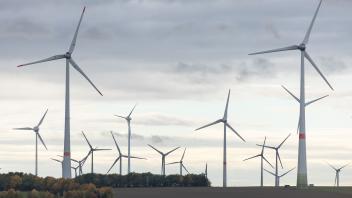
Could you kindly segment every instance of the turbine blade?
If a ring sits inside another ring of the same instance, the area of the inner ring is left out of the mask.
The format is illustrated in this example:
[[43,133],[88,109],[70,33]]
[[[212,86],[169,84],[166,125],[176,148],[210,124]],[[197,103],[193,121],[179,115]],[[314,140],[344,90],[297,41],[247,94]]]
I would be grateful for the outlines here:
[[292,134],[289,134],[280,144],[277,148],[281,148],[281,147],[284,143],[290,136]]
[[169,155],[171,153],[180,148],[181,147],[176,147],[178,148],[175,148],[172,150],[166,153],[165,156]]
[[89,78],[78,65],[77,65],[75,61],[71,58],[70,60],[69,58],[69,61],[73,67],[74,68],[87,80],[100,95],[103,96],[103,95],[99,90]]
[[227,119],[228,109],[229,101],[231,90],[229,89],[227,100],[225,108],[225,110],[223,118],[225,121]]
[[256,155],[252,157],[244,159],[243,161],[245,161],[258,157],[262,156],[259,154],[257,155]]
[[76,44],[77,37],[79,30],[80,26],[85,10],[86,7],[84,7],[82,13],[80,17],[79,22],[76,29],[74,36],[69,49],[69,53],[72,53],[74,51]]
[[56,56],[52,56],[48,58],[47,58],[32,62],[19,65],[16,67],[21,67],[34,64],[46,62],[56,60],[65,58],[65,55],[54,55]]
[[307,52],[304,53],[305,56],[311,64],[323,79],[327,84],[330,88],[331,90],[335,90],[333,88],[326,78],[322,73],[315,63],[314,62]]
[[243,139],[245,138],[243,138],[238,134],[240,133],[236,133],[238,132],[234,129],[232,127],[229,123],[226,122],[226,125],[229,129],[230,127],[230,130],[234,132],[239,138],[245,142],[247,142]]
[[190,173],[184,165],[182,163],[182,168],[183,166],[184,170],[186,170],[186,171],[189,175]]
[[330,167],[336,171],[337,171],[337,168],[336,168],[329,163],[327,161],[327,163]]
[[111,134],[115,143],[115,144],[120,155],[121,155],[121,151],[114,136],[111,130]]
[[307,106],[313,103],[325,98],[329,96],[330,95],[326,95],[324,96],[323,96],[314,100],[311,101],[305,104],[305,106]]
[[133,156],[130,156],[130,158],[137,159],[146,160],[146,158]]
[[102,151],[113,150],[111,149],[100,149],[96,148],[96,149],[93,150],[96,151]]
[[282,177],[294,170],[296,168],[293,168],[291,169],[280,176],[281,177]]
[[299,116],[297,128],[297,135],[299,133],[300,129],[301,118],[301,114],[299,114]]
[[273,168],[275,167],[263,156],[262,156],[265,161]]
[[160,154],[163,155],[163,153],[151,145],[149,144],[147,145],[156,151]]
[[312,28],[316,19],[318,13],[322,3],[322,0],[320,0],[319,4],[316,10],[312,20],[309,27],[307,32],[306,33],[305,37],[303,41],[304,44],[307,44],[309,41],[310,36]]
[[129,118],[137,105],[136,103],[135,105],[127,117]]
[[220,119],[216,121],[209,124],[203,126],[199,128],[195,129],[195,131],[208,127],[216,124],[222,122],[222,120]]
[[119,156],[117,159],[116,158],[112,165],[109,169],[106,174],[108,174],[114,166],[118,161],[120,158]]
[[[83,131],[82,132],[82,133],[84,137],[90,148],[90,149],[94,149],[93,148],[87,138]],[[89,154],[90,154],[90,153],[89,152]]]
[[282,88],[293,97],[296,101],[300,103],[300,100],[297,98],[299,97],[297,97],[284,86],[282,84]]
[[39,138],[39,139],[44,146],[46,150],[48,150],[47,147],[44,142],[40,134],[39,135],[39,131],[37,134]]
[[29,127],[25,127],[21,128],[13,128],[13,130],[35,130],[33,128]]
[[274,176],[276,176],[274,173],[264,168],[264,172],[265,171],[270,174]]
[[295,50],[299,49],[298,48],[298,46],[297,45],[293,45],[291,46],[285,47],[276,49],[263,51],[259,52],[251,53],[248,55],[255,55],[269,53],[284,51]]
[[351,163],[349,163],[345,165],[340,168],[340,170],[344,168],[350,164]]
[[183,161],[185,155],[186,149],[185,147],[183,154],[181,158],[181,161]]
[[37,126],[38,127],[41,125],[48,111],[48,108],[39,122]]
[[57,162],[62,163],[61,161],[53,158],[49,158],[52,160]]
[[173,163],[169,163],[165,164],[168,165],[177,164],[181,162],[171,162]]
[[283,170],[283,166],[280,155],[278,152],[278,157],[280,164]]
[[262,148],[261,155],[265,154],[264,153],[264,147],[266,142],[266,138],[265,136],[264,142]]

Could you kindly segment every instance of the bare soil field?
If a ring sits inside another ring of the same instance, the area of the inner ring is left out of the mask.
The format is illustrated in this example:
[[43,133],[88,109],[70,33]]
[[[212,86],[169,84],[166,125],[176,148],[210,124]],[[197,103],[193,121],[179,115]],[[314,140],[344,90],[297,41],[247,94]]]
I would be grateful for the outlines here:
[[334,188],[330,187],[316,187],[305,190],[300,190],[293,188],[280,188],[266,187],[262,188],[256,187],[244,187],[220,188],[213,187],[205,188],[202,187],[198,188],[124,188],[114,189],[114,194],[116,198],[237,198],[235,197],[242,198],[352,198],[352,188],[347,187],[339,189]]

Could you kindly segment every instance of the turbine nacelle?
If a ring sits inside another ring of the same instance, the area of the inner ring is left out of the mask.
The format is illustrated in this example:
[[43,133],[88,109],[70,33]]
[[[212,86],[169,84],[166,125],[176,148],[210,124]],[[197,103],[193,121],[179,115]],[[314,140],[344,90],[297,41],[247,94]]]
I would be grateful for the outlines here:
[[66,59],[71,59],[71,53],[70,52],[66,52],[64,56]]
[[306,45],[303,43],[298,46],[296,47],[301,51],[305,51],[306,49]]

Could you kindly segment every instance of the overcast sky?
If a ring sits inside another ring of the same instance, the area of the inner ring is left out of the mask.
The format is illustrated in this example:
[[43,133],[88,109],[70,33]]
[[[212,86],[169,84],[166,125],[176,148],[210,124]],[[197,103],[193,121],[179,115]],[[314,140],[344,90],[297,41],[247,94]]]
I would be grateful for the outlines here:
[[[229,113],[229,122],[248,141],[244,144],[232,133],[228,133],[228,185],[233,186],[259,185],[259,160],[245,162],[241,160],[261,152],[255,145],[267,137],[268,144],[278,145],[288,134],[292,134],[281,151],[285,170],[297,166],[298,137],[296,133],[298,114],[298,104],[282,90],[281,85],[285,85],[295,93],[299,92],[299,53],[295,51],[268,55],[252,56],[246,55],[255,51],[298,44],[302,41],[317,5],[318,0],[250,0],[131,0],[79,1],[1,0],[0,5],[0,66],[1,70],[0,115],[1,172],[13,171],[34,172],[34,133],[13,131],[14,127],[35,126],[48,107],[48,115],[42,126],[41,133],[48,147],[47,152],[41,144],[39,151],[39,176],[61,176],[61,166],[49,159],[63,152],[64,104],[64,60],[18,68],[15,65],[67,52],[83,7],[87,6],[74,53],[75,60],[103,93],[103,98],[75,71],[71,71],[71,128],[72,158],[82,158],[89,149],[80,133],[83,129],[93,144],[102,148],[112,148],[112,151],[96,153],[96,172],[105,174],[117,153],[108,131],[114,131],[123,151],[127,153],[127,124],[113,115],[126,115],[137,102],[132,123],[132,154],[149,158],[144,162],[133,160],[132,171],[160,173],[160,156],[145,145],[152,144],[165,151],[177,146],[188,147],[184,163],[191,172],[202,173],[208,161],[210,179],[214,186],[222,184],[222,126],[215,126],[196,133],[194,129],[220,118],[223,114],[227,92],[231,89]],[[309,182],[318,185],[329,185],[334,183],[334,172],[325,163],[342,165],[352,159],[350,142],[352,89],[349,85],[352,76],[351,41],[351,0],[324,0],[311,36],[308,51],[335,89],[333,93],[310,65],[306,64],[307,100],[329,94],[329,97],[307,108],[307,147]],[[341,185],[352,185],[352,166],[342,172]],[[281,184],[296,184],[296,170],[282,179]],[[178,160],[182,154],[181,148],[168,158],[168,162]],[[274,185],[274,179],[271,175],[265,174],[265,185]],[[168,174],[177,173],[177,166],[171,166],[166,168]],[[274,152],[267,150],[268,159],[274,164]],[[91,167],[87,164],[85,172]],[[112,170],[118,172],[118,167]]]

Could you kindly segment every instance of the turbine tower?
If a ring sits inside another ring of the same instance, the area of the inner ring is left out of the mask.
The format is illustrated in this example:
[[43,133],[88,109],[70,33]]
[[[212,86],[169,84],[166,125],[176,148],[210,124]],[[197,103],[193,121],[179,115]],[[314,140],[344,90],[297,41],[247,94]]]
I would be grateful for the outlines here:
[[20,67],[40,63],[57,60],[62,59],[66,59],[66,65],[65,100],[65,119],[64,142],[64,150],[63,154],[64,156],[63,163],[63,167],[62,178],[71,178],[71,164],[70,131],[70,65],[82,75],[93,87],[101,96],[102,94],[93,83],[73,59],[72,57],[76,44],[78,33],[83,16],[85,11],[85,6],[80,17],[79,22],[74,35],[74,36],[67,53],[63,54],[55,55],[41,60],[24,64],[17,66]]
[[330,164],[328,164],[331,168],[335,170],[336,174],[335,172],[335,180],[334,185],[336,185],[336,187],[339,187],[340,179],[340,173],[342,169],[349,165],[350,164],[347,164],[339,168],[337,168],[333,166]]
[[208,179],[208,166],[206,162],[205,170],[204,174],[205,174],[206,179]]
[[[264,169],[264,170],[275,177],[275,179],[278,178],[278,183],[277,183],[279,187],[280,185],[280,178],[284,176],[296,168],[293,168],[283,174],[279,175],[270,171],[266,169]],[[275,186],[276,184],[276,179],[275,181]]]
[[114,115],[121,118],[122,118],[126,120],[128,125],[128,175],[131,171],[131,167],[130,158],[131,158],[130,151],[131,143],[130,145],[131,137],[131,128],[130,124],[132,119],[131,116],[131,115],[135,108],[137,104],[132,108],[131,112],[125,117],[124,116]]
[[196,131],[202,129],[219,123],[223,123],[224,127],[224,131],[223,136],[224,137],[223,142],[223,187],[227,187],[227,155],[226,151],[227,151],[226,131],[227,127],[236,134],[239,138],[245,142],[245,141],[233,127],[228,123],[227,119],[228,109],[230,95],[230,91],[229,89],[227,100],[224,114],[223,118],[220,119],[216,121],[196,129]]
[[179,164],[180,175],[182,176],[183,175],[182,173],[183,169],[189,174],[190,174],[186,167],[184,166],[183,161],[185,155],[186,149],[187,148],[185,148],[182,156],[180,160],[180,161],[169,163],[165,165],[178,164]]
[[285,90],[299,102],[300,106],[300,111],[298,127],[299,137],[298,161],[297,182],[297,188],[306,188],[308,185],[307,172],[306,149],[306,144],[305,111],[305,107],[310,104],[321,99],[327,97],[325,96],[317,99],[307,103],[305,101],[305,59],[307,59],[331,89],[333,90],[333,88],[317,66],[313,60],[308,53],[306,49],[315,20],[322,3],[322,0],[320,0],[319,4],[312,20],[304,38],[301,44],[297,45],[294,45],[282,48],[254,53],[248,55],[252,55],[268,53],[295,50],[299,50],[301,55],[300,90],[300,97],[299,99],[290,92],[285,88]]
[[153,145],[148,144],[149,148],[150,147],[159,153],[162,157],[161,173],[161,175],[165,176],[165,160],[166,156],[178,149],[181,147],[179,147],[175,148],[166,153],[164,153],[152,146]]
[[257,144],[257,146],[265,146],[263,147],[275,150],[275,160],[276,158],[275,165],[275,176],[276,174],[275,181],[275,186],[278,187],[279,187],[279,183],[278,166],[278,161],[280,162],[282,169],[283,167],[282,162],[280,157],[279,150],[284,143],[290,136],[292,134],[290,134],[276,147],[264,145],[261,145]]
[[[111,134],[115,143],[117,150],[119,154],[117,158],[116,158],[114,162],[110,168],[107,172],[107,174],[108,174],[115,164],[119,161],[120,161],[119,168],[119,174],[122,175],[122,158],[127,158],[129,157],[123,154],[122,153],[113,134],[111,131]],[[145,158],[130,156],[130,158],[139,159],[147,159]]]
[[48,111],[48,108],[39,122],[36,126],[32,128],[33,127],[16,128],[13,129],[16,130],[30,130],[34,132],[36,137],[35,150],[35,175],[38,176],[38,137],[39,139],[47,151],[47,148],[39,132],[40,128],[39,128],[43,121]]
[[91,155],[91,172],[93,175],[94,171],[94,152],[97,151],[101,151],[112,150],[110,149],[98,149],[97,147],[95,148],[91,147],[93,146],[91,145],[83,131],[82,132],[82,133],[90,149],[89,154],[88,152],[88,156]]
[[262,146],[262,148],[261,153],[252,157],[248,158],[242,161],[246,161],[254,158],[261,157],[261,178],[260,182],[262,188],[263,186],[263,169],[264,171],[263,166],[263,160],[265,160],[270,166],[274,168],[270,162],[266,159],[264,155],[264,151],[266,139],[266,138],[265,136],[264,142]]

